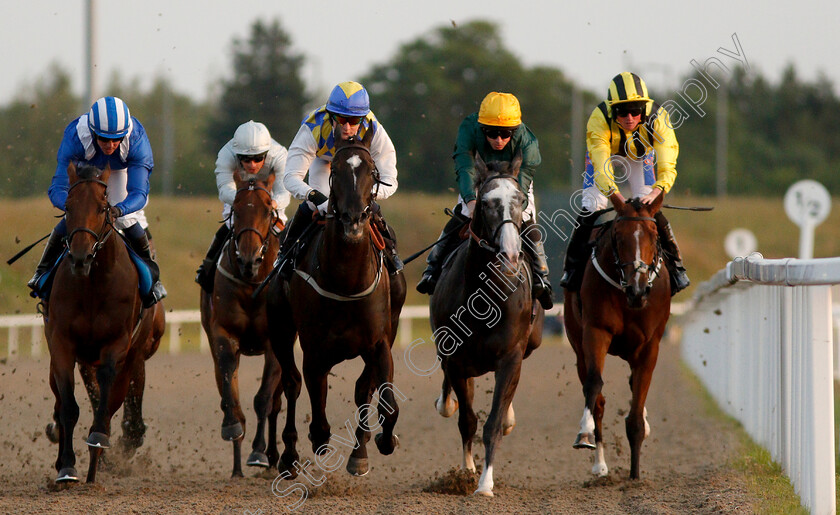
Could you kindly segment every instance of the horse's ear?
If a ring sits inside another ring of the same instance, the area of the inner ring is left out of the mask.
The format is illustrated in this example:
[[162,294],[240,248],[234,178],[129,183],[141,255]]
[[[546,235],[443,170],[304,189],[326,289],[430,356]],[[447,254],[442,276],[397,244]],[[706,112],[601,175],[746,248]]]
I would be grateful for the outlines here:
[[78,180],[77,169],[76,165],[71,161],[68,166],[67,171],[69,182],[72,183]]
[[107,183],[109,179],[110,175],[112,171],[110,165],[111,164],[107,164],[105,169],[101,170],[98,176],[100,180]]
[[371,123],[370,127],[366,131],[361,141],[362,145],[369,149],[371,145],[374,134],[373,124]]
[[650,212],[651,216],[655,215],[660,209],[664,201],[665,194],[663,189],[661,194],[657,196],[657,198],[650,205]]
[[625,203],[617,193],[613,193],[609,198],[614,207],[616,214],[620,213],[623,208]]
[[522,162],[523,161],[521,148],[517,148],[514,155],[513,159],[510,164],[510,174],[516,177],[519,173]]
[[489,174],[488,169],[486,164],[479,153],[475,151],[474,158],[475,162],[476,176],[476,184],[483,182]]

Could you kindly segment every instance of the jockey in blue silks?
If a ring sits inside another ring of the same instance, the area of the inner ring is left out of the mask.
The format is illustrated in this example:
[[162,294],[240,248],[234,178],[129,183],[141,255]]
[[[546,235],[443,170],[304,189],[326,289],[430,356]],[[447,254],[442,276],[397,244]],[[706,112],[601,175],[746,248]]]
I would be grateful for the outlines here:
[[[143,298],[144,307],[149,307],[166,296],[166,291],[159,281],[160,272],[152,254],[147,220],[142,209],[148,204],[149,178],[154,166],[151,146],[144,128],[138,120],[130,115],[128,107],[120,98],[108,96],[98,99],[92,106],[89,112],[78,117],[66,127],[57,155],[57,166],[48,194],[53,205],[64,212],[69,189],[68,165],[72,162],[78,166],[91,165],[101,169],[109,165],[112,171],[107,186],[107,195],[116,228],[122,230],[134,251],[141,257],[150,269],[153,285],[150,292]],[[63,250],[63,241],[67,233],[65,220],[63,217],[53,230],[33,278],[27,284],[35,291],[41,279],[50,269]]]

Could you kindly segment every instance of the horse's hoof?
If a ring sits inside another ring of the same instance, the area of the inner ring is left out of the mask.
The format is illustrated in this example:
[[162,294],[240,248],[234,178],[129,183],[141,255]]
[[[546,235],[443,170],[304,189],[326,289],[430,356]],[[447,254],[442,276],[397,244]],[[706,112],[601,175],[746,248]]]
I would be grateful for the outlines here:
[[260,452],[254,451],[251,452],[246,461],[246,465],[249,466],[268,468],[269,466],[269,460],[266,454]]
[[513,430],[515,426],[515,424],[512,425],[503,427],[503,436],[506,436],[510,434]]
[[594,434],[590,433],[578,433],[578,434],[572,448],[579,449],[596,449]]
[[435,400],[434,404],[438,413],[442,416],[447,418],[452,416],[456,412],[458,408],[458,401],[450,397],[447,398],[445,402],[441,402],[440,397]]
[[494,493],[491,489],[487,490],[477,489],[474,493],[473,495],[479,495],[487,497],[494,497]]
[[229,441],[233,441],[238,439],[244,436],[244,431],[242,427],[241,423],[237,422],[236,423],[228,426],[222,426],[221,431],[221,435],[223,440]]
[[368,474],[369,470],[368,459],[366,458],[356,458],[352,456],[348,459],[348,463],[346,468],[348,472],[352,475],[357,476],[364,476]]
[[45,433],[49,441],[53,443],[59,443],[59,432],[57,424],[53,422],[50,423],[48,423],[45,429]]
[[375,442],[380,453],[384,455],[388,455],[392,454],[395,449],[399,446],[399,439],[396,434],[392,435],[392,438],[390,442],[387,442],[384,438],[384,433],[379,433],[375,435]]
[[103,433],[95,432],[91,432],[87,439],[85,443],[89,446],[104,449],[110,449],[110,443],[108,435]]
[[603,463],[597,463],[593,465],[591,470],[592,474],[598,477],[604,477],[608,476],[609,472],[608,467]]
[[56,479],[55,483],[59,484],[61,483],[78,482],[79,480],[77,470],[73,467],[65,467],[60,470]]

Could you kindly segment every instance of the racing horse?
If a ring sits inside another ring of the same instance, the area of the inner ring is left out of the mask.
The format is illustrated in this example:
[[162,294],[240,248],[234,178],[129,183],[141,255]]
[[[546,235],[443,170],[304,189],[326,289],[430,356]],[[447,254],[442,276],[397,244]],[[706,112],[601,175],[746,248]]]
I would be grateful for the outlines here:
[[[294,464],[298,457],[295,447],[297,436],[294,419],[300,376],[295,365],[293,352],[294,336],[297,331],[303,356],[302,369],[311,404],[312,419],[308,429],[313,451],[320,457],[338,450],[329,445],[331,434],[325,411],[328,388],[327,376],[336,364],[361,356],[365,367],[356,382],[354,398],[358,410],[355,416],[358,426],[352,436],[350,421],[342,427],[340,441],[354,447],[345,467],[351,475],[365,475],[369,470],[366,446],[371,432],[381,424],[382,432],[376,435],[375,442],[381,454],[392,454],[399,442],[394,430],[399,412],[396,397],[405,398],[392,384],[394,368],[391,352],[406,291],[405,279],[402,273],[389,274],[384,263],[382,237],[374,226],[375,191],[379,178],[369,147],[373,132],[368,130],[364,137],[338,141],[331,165],[329,204],[323,227],[302,249],[291,279],[287,281],[276,278],[269,284],[269,321],[272,347],[280,361],[287,400],[287,423],[282,434],[286,447],[278,467],[287,479],[297,476]],[[374,392],[379,392],[377,423],[367,421],[372,410],[370,403]]]
[[[275,466],[279,459],[276,441],[277,416],[281,408],[280,366],[269,345],[267,316],[264,291],[254,297],[255,290],[270,272],[279,247],[279,238],[272,232],[278,220],[273,213],[271,191],[276,177],[265,166],[259,174],[248,174],[241,170],[234,174],[236,193],[232,207],[232,227],[230,239],[225,244],[215,273],[213,293],[201,289],[200,306],[202,325],[208,337],[214,364],[216,382],[221,398],[223,417],[221,432],[222,439],[233,442],[233,466],[232,477],[242,477],[241,456],[241,443],[244,437],[246,420],[239,401],[238,367],[240,356],[264,355],[264,366],[259,389],[254,398],[254,407],[258,421],[251,452],[246,461],[249,466],[266,467]],[[266,442],[266,422],[268,422],[268,438]]]
[[577,372],[583,388],[585,404],[580,430],[574,443],[575,448],[594,450],[592,473],[598,476],[608,476],[608,468],[605,462],[602,426],[605,403],[602,374],[607,354],[615,355],[628,362],[631,372],[629,381],[632,394],[630,409],[625,419],[625,428],[631,451],[630,479],[640,478],[640,452],[643,441],[650,433],[645,403],[658,355],[660,341],[670,314],[670,283],[661,248],[654,216],[661,207],[664,195],[660,195],[651,205],[645,205],[635,198],[625,202],[614,193],[610,198],[616,217],[597,231],[592,257],[585,270],[580,292],[565,291],[565,324],[568,336],[577,358]]
[[110,428],[113,415],[125,401],[122,444],[130,451],[142,444],[145,427],[142,417],[142,401],[145,382],[145,362],[158,348],[165,324],[163,305],[158,303],[147,309],[143,309],[138,286],[140,277],[125,244],[114,227],[106,191],[111,170],[70,164],[68,168],[69,188],[65,209],[67,254],[57,267],[49,300],[45,304],[45,333],[50,354],[50,385],[55,397],[53,423],[47,429],[47,434],[59,444],[56,483],[78,482],[73,445],[73,432],[79,417],[79,408],[74,395],[74,371],[77,361],[94,409],[93,423],[86,441],[91,455],[86,482],[95,482],[98,459],[104,449],[110,448]]
[[[491,371],[496,372],[491,411],[484,426],[485,465],[475,493],[493,497],[494,456],[503,436],[511,432],[516,422],[512,402],[520,377],[522,361],[541,343],[544,318],[543,307],[532,299],[532,282],[531,269],[522,250],[523,239],[520,233],[526,196],[519,190],[518,177],[522,158],[518,150],[512,162],[485,162],[476,154],[476,205],[469,229],[469,243],[460,247],[445,266],[430,300],[430,320],[439,360],[444,376],[441,394],[434,404],[442,416],[449,417],[460,407],[458,422],[462,443],[464,469],[475,472],[476,468],[472,455],[472,441],[477,429],[477,418],[473,410],[474,378]],[[450,397],[453,389],[457,400]]]

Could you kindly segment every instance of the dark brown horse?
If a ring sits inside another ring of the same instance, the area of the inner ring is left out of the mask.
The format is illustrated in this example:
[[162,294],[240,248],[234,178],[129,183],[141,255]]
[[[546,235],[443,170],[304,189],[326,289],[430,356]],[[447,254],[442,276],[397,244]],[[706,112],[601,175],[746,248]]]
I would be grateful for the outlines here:
[[[254,397],[254,410],[257,415],[257,427],[247,465],[258,467],[275,466],[280,456],[277,450],[277,415],[280,411],[282,391],[278,386],[280,382],[280,366],[268,343],[268,320],[265,308],[265,290],[254,298],[253,293],[270,272],[280,244],[278,238],[271,232],[276,221],[271,204],[271,189],[277,179],[266,167],[260,174],[252,175],[239,171],[234,174],[236,193],[232,207],[233,227],[218,264],[212,294],[201,289],[201,324],[207,334],[216,374],[216,385],[222,398],[222,439],[233,442],[233,477],[242,477],[241,443],[245,435],[245,415],[239,402],[239,359],[241,355],[266,357],[259,389]],[[268,439],[266,442],[266,420],[268,424]]]
[[[474,377],[495,371],[495,385],[491,410],[484,427],[485,464],[476,493],[493,497],[493,475],[494,455],[503,435],[509,434],[515,424],[512,402],[519,381],[522,361],[541,343],[544,312],[539,303],[532,300],[530,268],[522,251],[523,239],[520,234],[526,197],[519,189],[517,178],[522,159],[518,152],[511,163],[491,162],[485,165],[480,156],[476,156],[476,206],[470,228],[469,244],[459,248],[443,270],[430,301],[431,324],[444,378],[441,395],[435,403],[440,414],[448,418],[460,407],[458,426],[462,437],[463,468],[476,472],[472,451],[472,441],[477,429],[477,418],[473,410]],[[453,389],[458,401],[450,398]]]
[[607,354],[618,356],[627,361],[631,368],[630,383],[632,397],[629,412],[624,420],[631,451],[630,479],[638,479],[640,472],[640,448],[650,430],[646,415],[645,402],[658,355],[659,344],[670,314],[670,284],[660,245],[654,216],[661,206],[664,195],[660,195],[654,203],[646,205],[635,199],[624,202],[616,195],[610,197],[616,213],[615,219],[596,233],[595,251],[585,271],[580,293],[566,291],[564,318],[568,336],[577,357],[577,370],[585,398],[585,408],[574,448],[595,449],[592,473],[604,477],[609,473],[604,458],[602,425],[605,403],[602,374]]
[[98,458],[102,451],[110,447],[111,417],[125,401],[123,433],[128,448],[140,446],[145,428],[141,412],[145,373],[145,361],[157,350],[164,328],[164,312],[161,302],[144,311],[138,288],[138,273],[123,242],[112,224],[106,193],[110,169],[102,171],[90,166],[77,169],[72,163],[68,169],[70,187],[66,201],[67,255],[58,266],[49,300],[45,308],[45,332],[50,353],[50,385],[56,399],[54,411],[55,426],[48,428],[48,435],[57,426],[59,451],[55,466],[58,472],[57,483],[78,481],[73,448],[73,431],[79,416],[79,408],[74,395],[74,368],[77,361],[94,405],[94,420],[86,442],[91,453],[87,481],[94,482]]
[[[215,366],[216,381],[221,397],[223,416],[221,435],[224,440],[233,442],[233,477],[242,477],[241,458],[241,443],[244,437],[246,421],[239,399],[238,367],[241,354],[252,356],[264,355],[264,366],[260,387],[254,399],[254,407],[258,420],[251,453],[246,461],[246,465],[262,467],[275,466],[279,459],[276,438],[277,415],[281,409],[280,366],[269,345],[265,290],[254,298],[253,293],[270,272],[279,247],[279,239],[270,232],[276,221],[273,214],[271,192],[276,177],[265,166],[262,173],[255,175],[238,172],[233,175],[237,190],[232,209],[233,225],[230,238],[223,250],[216,272],[213,294],[201,290],[200,304],[202,325],[208,337]],[[268,439],[266,443],[266,421],[268,421]]]
[[[269,308],[272,346],[281,364],[288,404],[287,424],[282,435],[286,448],[279,468],[295,476],[294,463],[298,457],[295,447],[297,434],[294,424],[295,398],[294,379],[299,380],[293,354],[294,337],[297,330],[303,355],[303,374],[311,402],[312,418],[309,428],[309,437],[317,459],[330,456],[340,449],[329,445],[331,434],[325,411],[328,390],[327,377],[334,365],[361,356],[365,367],[356,382],[355,401],[360,410],[355,414],[347,414],[347,423],[342,425],[340,441],[353,448],[346,467],[352,475],[365,475],[369,470],[366,446],[371,431],[381,424],[383,432],[376,435],[376,444],[381,454],[390,455],[399,444],[394,429],[399,414],[392,380],[394,369],[391,352],[406,291],[403,273],[389,275],[384,262],[381,240],[371,227],[374,196],[378,175],[369,149],[372,130],[360,141],[354,139],[339,142],[331,165],[329,207],[324,227],[302,251],[295,272],[290,281],[274,280],[269,287]],[[378,423],[367,423],[373,392],[379,392]],[[343,430],[355,419],[359,422],[354,436]],[[334,455],[329,463],[337,463]]]

